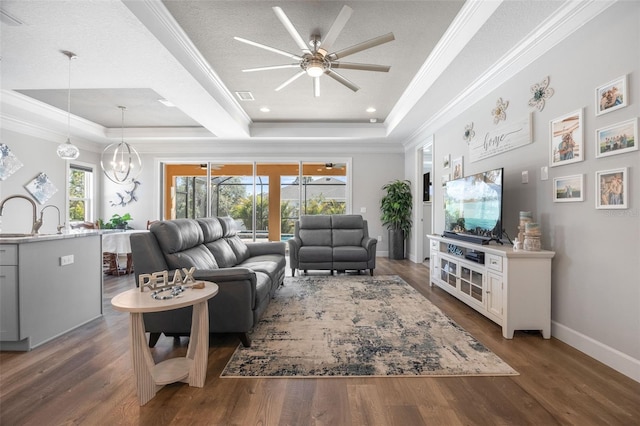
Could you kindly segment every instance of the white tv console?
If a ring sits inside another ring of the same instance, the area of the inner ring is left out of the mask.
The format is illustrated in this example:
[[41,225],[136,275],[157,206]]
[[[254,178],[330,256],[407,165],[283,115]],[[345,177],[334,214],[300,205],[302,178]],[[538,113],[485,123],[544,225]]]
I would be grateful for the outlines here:
[[551,261],[556,253],[551,251],[533,251],[515,250],[511,247],[499,245],[483,245],[435,235],[428,235],[430,242],[430,283],[438,286],[503,327],[502,332],[504,338],[512,339],[515,330],[540,330],[545,339],[551,338]]

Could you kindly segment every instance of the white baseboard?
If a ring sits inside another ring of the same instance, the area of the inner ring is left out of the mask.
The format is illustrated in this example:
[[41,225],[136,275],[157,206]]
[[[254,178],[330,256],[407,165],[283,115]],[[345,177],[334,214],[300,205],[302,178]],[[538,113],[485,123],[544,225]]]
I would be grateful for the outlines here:
[[579,350],[636,381],[640,382],[640,360],[632,358],[632,357],[591,338],[568,327],[552,320],[552,336]]

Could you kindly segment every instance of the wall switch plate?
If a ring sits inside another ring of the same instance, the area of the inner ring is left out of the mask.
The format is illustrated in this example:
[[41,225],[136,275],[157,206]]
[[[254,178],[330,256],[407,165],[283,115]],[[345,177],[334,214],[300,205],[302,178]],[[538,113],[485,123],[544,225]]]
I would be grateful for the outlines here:
[[539,178],[543,181],[548,180],[548,166],[544,166],[542,167],[541,168],[541,178]]
[[362,213],[366,213],[367,209],[366,207],[361,207],[360,212]]
[[377,236],[377,238],[378,242],[382,242],[382,236]]
[[69,265],[74,263],[74,255],[68,255],[64,256],[61,256],[60,259],[60,266],[64,266]]
[[524,170],[526,171],[522,171],[522,183],[524,184],[528,183],[528,171]]

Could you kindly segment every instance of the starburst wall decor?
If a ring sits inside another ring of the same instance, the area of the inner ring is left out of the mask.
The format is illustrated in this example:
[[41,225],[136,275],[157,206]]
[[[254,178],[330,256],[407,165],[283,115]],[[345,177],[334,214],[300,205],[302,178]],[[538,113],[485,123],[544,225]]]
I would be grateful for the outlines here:
[[469,144],[472,139],[473,139],[475,135],[475,131],[473,129],[474,124],[472,121],[471,123],[465,126],[465,131],[463,137],[464,140]]
[[548,75],[539,83],[533,84],[530,89],[533,96],[528,103],[529,106],[534,107],[538,109],[538,111],[542,111],[545,105],[546,100],[553,96],[554,92],[553,88],[548,87],[550,79]]
[[499,97],[496,103],[496,108],[494,108],[491,112],[494,118],[494,124],[498,124],[501,121],[506,120],[506,109],[507,109],[509,105],[509,101],[503,101],[503,99]]

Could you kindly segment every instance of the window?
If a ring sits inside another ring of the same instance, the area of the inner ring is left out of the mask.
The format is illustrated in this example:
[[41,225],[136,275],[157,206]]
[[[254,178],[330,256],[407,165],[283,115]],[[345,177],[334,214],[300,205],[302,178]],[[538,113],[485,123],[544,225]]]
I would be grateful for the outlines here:
[[300,215],[333,214],[347,213],[348,184],[347,163],[301,162],[240,163],[166,164],[164,182],[167,199],[163,207],[166,217],[177,218],[194,218],[208,215],[232,217],[237,222],[241,237],[251,240],[267,239],[271,241],[287,240],[293,235],[295,222]]
[[79,165],[71,164],[69,172],[69,222],[93,222],[94,213],[93,168]]

